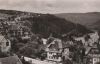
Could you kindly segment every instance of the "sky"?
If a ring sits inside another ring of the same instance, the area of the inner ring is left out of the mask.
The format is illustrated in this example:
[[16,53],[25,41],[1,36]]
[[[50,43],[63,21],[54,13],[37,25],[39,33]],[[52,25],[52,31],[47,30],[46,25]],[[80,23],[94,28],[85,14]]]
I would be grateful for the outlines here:
[[13,10],[25,11],[39,13],[79,13],[94,12],[100,12],[100,6],[99,8],[100,4],[100,0],[0,0],[0,9]]

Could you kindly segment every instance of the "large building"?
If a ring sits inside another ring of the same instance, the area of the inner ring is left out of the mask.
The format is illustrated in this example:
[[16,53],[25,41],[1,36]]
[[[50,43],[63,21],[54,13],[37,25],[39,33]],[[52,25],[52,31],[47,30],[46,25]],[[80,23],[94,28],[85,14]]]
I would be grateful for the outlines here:
[[52,38],[49,43],[49,45],[47,40],[47,46],[46,50],[47,54],[47,60],[52,61],[59,63],[63,63],[61,62],[65,60],[65,59],[69,59],[69,46],[67,46],[64,44],[63,43],[61,39],[56,38]]

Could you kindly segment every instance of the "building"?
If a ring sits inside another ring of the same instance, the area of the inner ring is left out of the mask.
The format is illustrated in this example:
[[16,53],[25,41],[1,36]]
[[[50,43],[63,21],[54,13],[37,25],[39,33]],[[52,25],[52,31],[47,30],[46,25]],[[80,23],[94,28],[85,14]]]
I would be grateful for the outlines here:
[[48,44],[47,43],[47,39],[41,38],[43,39],[41,39],[44,45]]
[[93,32],[95,33],[90,33],[81,37],[74,37],[74,38],[75,41],[79,41],[83,43],[84,46],[93,46],[99,42],[99,37],[98,32]]
[[[52,38],[51,43],[50,41],[48,45],[47,43],[46,53],[47,51],[47,60],[56,62],[60,63],[66,59],[69,59],[69,46],[62,42],[63,41],[57,38]],[[47,40],[47,42],[48,42],[48,41]]]
[[6,38],[2,35],[0,35],[0,51],[5,53],[10,51],[11,45],[11,44],[10,40]]
[[[86,56],[88,59],[86,60],[87,61],[86,64],[96,64],[100,62],[100,52],[99,49],[97,47],[90,47],[89,50],[87,50],[88,51],[87,53]],[[88,61],[87,60],[88,60]]]
[[9,56],[11,57],[0,58],[0,64],[22,64],[22,62],[20,60],[17,56]]
[[79,43],[79,42],[86,46],[88,45],[88,42],[86,41],[84,36],[82,37],[74,37],[74,40]]
[[90,40],[91,46],[95,46],[93,45],[99,42],[99,37],[98,32],[94,32],[94,33],[87,34],[90,36],[89,42]]
[[47,45],[46,51],[47,53],[47,60],[49,60],[57,62],[61,62],[62,60],[61,54],[62,52],[62,47],[61,40],[59,39],[54,39],[51,43]]
[[69,46],[65,46],[67,47],[63,48],[62,55],[62,61],[66,61],[67,59],[71,59],[69,57],[70,51],[70,47]]
[[9,31],[9,32],[11,35],[11,37],[18,37],[24,40],[25,39],[30,39],[30,34],[29,30],[28,30],[23,26],[15,25],[11,25]]

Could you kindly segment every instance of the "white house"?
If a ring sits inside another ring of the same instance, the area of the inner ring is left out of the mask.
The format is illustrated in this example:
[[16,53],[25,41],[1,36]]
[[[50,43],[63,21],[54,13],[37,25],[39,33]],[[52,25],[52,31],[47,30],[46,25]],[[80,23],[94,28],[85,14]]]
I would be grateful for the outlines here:
[[0,51],[3,52],[9,52],[9,51],[11,47],[11,43],[9,39],[7,39],[2,35],[0,35]]
[[47,60],[58,62],[62,61],[61,53],[62,51],[62,44],[60,39],[56,39],[56,37],[51,43],[47,45],[46,51],[47,53]]
[[65,44],[66,43],[61,41],[63,40],[56,38],[55,38],[48,44],[47,45],[46,51],[47,53],[47,60],[56,62],[61,63],[63,60],[68,59],[69,59],[69,53],[70,55],[69,49],[69,45]]
[[98,32],[94,32],[96,33],[91,33],[89,34],[91,39],[92,43],[97,43],[99,39],[99,37]]
[[47,43],[47,39],[43,38],[42,37],[43,44],[46,45]]
[[70,46],[63,48],[62,55],[62,60],[64,61],[68,59],[70,59],[69,56],[70,52],[69,47]]

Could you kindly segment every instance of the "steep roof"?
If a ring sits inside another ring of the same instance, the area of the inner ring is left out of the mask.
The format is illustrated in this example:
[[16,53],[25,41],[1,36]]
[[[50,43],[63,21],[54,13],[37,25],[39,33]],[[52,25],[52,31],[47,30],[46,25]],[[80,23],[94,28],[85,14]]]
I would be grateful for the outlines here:
[[0,58],[0,63],[3,64],[22,64],[22,63],[18,57],[16,56],[9,56],[11,57]]
[[8,40],[6,39],[5,38],[3,35],[0,35],[0,42],[6,42]]
[[47,49],[48,47],[50,51],[59,51],[57,50],[62,48],[62,43],[60,39],[55,38],[49,43],[51,44],[47,44]]
[[87,54],[85,55],[92,54],[100,54],[99,49],[96,47],[89,47],[87,48],[85,53]]
[[4,38],[4,36],[0,35],[0,43]]
[[86,47],[86,52],[85,53],[86,55],[90,52],[91,48],[92,47]]

